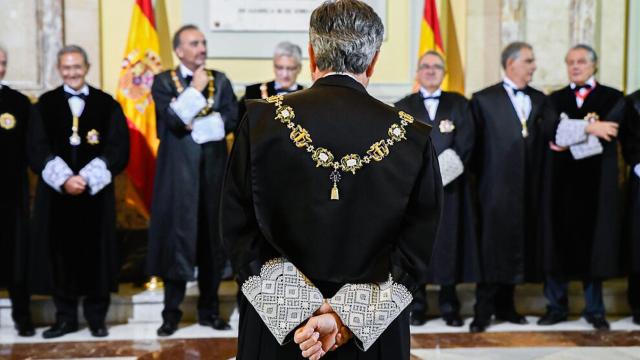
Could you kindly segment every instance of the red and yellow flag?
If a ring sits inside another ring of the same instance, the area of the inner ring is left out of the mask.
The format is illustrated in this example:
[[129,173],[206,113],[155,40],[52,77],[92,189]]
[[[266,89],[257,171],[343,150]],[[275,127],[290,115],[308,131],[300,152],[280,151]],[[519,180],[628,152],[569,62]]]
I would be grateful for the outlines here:
[[151,93],[154,75],[162,70],[159,42],[154,19],[152,0],[136,0],[133,10],[128,39],[121,68],[118,88],[116,92],[116,100],[121,104],[128,123],[130,138],[130,160],[127,169],[127,173],[131,186],[127,189],[126,200],[129,205],[137,209],[139,213],[148,218],[151,202],[157,150],[159,142],[156,133],[156,119],[155,108]]
[[444,32],[441,31],[439,18],[435,0],[425,0],[421,28],[419,48],[419,56],[430,50],[434,50],[440,53],[444,57],[447,73],[443,81],[442,86],[443,90],[464,93],[464,72],[461,59],[453,15],[451,9],[450,0],[442,0],[441,8],[444,27]]

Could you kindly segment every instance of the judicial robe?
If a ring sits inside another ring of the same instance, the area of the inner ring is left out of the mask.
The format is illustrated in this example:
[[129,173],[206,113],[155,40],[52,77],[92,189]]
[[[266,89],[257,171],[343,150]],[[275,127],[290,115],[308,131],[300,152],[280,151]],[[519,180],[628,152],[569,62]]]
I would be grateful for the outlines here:
[[[69,296],[81,296],[86,295],[101,296],[117,290],[117,278],[119,269],[116,233],[116,219],[115,198],[113,178],[125,169],[129,158],[129,135],[126,120],[119,104],[109,95],[91,86],[79,122],[80,146],[71,146],[69,140],[73,116],[62,86],[41,95],[36,108],[38,115],[33,120],[29,136],[30,162],[32,170],[39,175],[35,198],[32,228],[32,259],[38,259],[32,262],[30,277],[34,293],[50,294],[54,291]],[[89,189],[75,197],[55,190],[43,180],[41,175],[47,163],[56,157],[61,158],[76,175],[90,162],[96,158],[103,160],[112,177],[111,182],[94,195],[90,195]],[[87,140],[92,131],[97,131],[97,142]]]
[[621,227],[623,216],[622,208],[623,202],[621,189],[619,185],[618,150],[619,143],[625,144],[638,136],[637,131],[630,122],[633,109],[626,105],[621,92],[598,83],[588,95],[580,108],[577,107],[574,91],[568,86],[551,94],[550,98],[558,114],[566,113],[570,119],[582,119],[589,113],[596,112],[602,120],[617,122],[620,126],[619,135],[610,142],[599,140],[603,147],[603,153],[578,160],[574,159],[570,151],[553,152],[552,208],[552,241],[545,244],[545,272],[554,276],[571,280],[592,279],[604,279],[622,275],[623,267]]
[[28,224],[29,209],[28,204],[27,147],[26,143],[29,120],[31,113],[31,103],[27,97],[4,84],[0,90],[0,167],[2,171],[0,178],[0,243],[0,287],[5,287],[17,284],[24,284],[26,271],[28,231]]
[[[629,265],[628,270],[635,274],[640,274],[640,179],[634,170],[636,164],[640,163],[640,139],[636,138],[635,140],[627,141],[623,144],[623,152],[625,155],[625,159],[631,168],[628,180],[627,189],[625,227],[624,233],[626,245],[625,250],[628,251],[627,261]],[[628,120],[630,126],[637,130],[640,126],[640,90],[639,90],[626,97],[629,108],[636,111]]]
[[[443,188],[443,210],[439,228],[434,247],[434,253],[429,271],[429,283],[448,285],[466,282],[476,282],[480,280],[479,258],[476,234],[475,221],[470,190],[468,165],[471,158],[475,133],[473,120],[467,99],[458,93],[442,91],[434,120],[431,119],[424,105],[420,92],[409,95],[397,102],[395,106],[411,114],[417,119],[433,126],[430,136],[437,155],[441,154],[445,149],[453,149],[462,161],[465,167],[465,172]],[[452,131],[447,131],[446,126],[441,129],[440,125],[443,120],[450,120],[456,128]]]
[[545,211],[545,171],[548,167],[548,144],[554,137],[554,114],[546,96],[541,92],[530,87],[524,89],[531,100],[532,109],[527,120],[528,136],[523,138],[521,122],[502,82],[473,94],[471,106],[476,127],[476,139],[472,164],[472,168],[477,178],[477,191],[480,253],[483,281],[489,283],[517,284],[526,281],[541,281],[541,253],[544,222],[548,221]]
[[[259,99],[263,98],[263,96],[261,88],[263,84],[267,85],[267,97],[275,95],[279,92],[275,88],[275,79],[266,83],[258,83],[246,86],[245,93],[238,103],[238,119],[242,119],[246,111],[246,107],[245,100],[254,99]],[[303,90],[304,86],[298,84],[295,91]],[[294,92],[288,90],[285,92]]]
[[[331,170],[316,166],[309,153],[295,146],[290,139],[290,130],[276,119],[274,104],[256,100],[247,103],[248,111],[239,128],[227,171],[223,195],[221,219],[223,240],[241,284],[251,275],[258,275],[263,262],[276,257],[284,257],[294,264],[321,292],[325,298],[330,298],[346,283],[368,283],[385,281],[391,273],[393,280],[411,290],[426,281],[426,273],[441,211],[442,187],[436,156],[429,135],[430,127],[418,121],[407,127],[406,140],[391,146],[389,155],[379,162],[373,161],[354,174],[344,172],[338,186],[340,200],[330,200],[331,182],[329,178]],[[284,103],[295,110],[295,122],[309,131],[315,145],[327,148],[339,159],[349,153],[363,154],[374,142],[386,137],[390,124],[399,122],[398,111],[371,97],[360,83],[345,75],[331,75],[317,80],[311,88],[284,96]],[[288,342],[281,347],[245,296],[241,296],[238,359],[300,359],[300,350],[294,342]],[[409,359],[409,316],[407,308],[386,329],[367,352],[357,350],[353,340],[327,355],[326,359]]]
[[[151,275],[177,280],[190,281],[195,280],[196,249],[198,232],[198,206],[200,198],[200,172],[204,171],[207,182],[216,190],[204,192],[207,197],[204,201],[210,208],[207,214],[208,218],[204,219],[211,228],[208,234],[212,245],[219,244],[218,217],[219,197],[227,156],[226,140],[213,141],[214,150],[203,158],[202,146],[194,141],[189,130],[170,106],[172,100],[180,96],[169,71],[156,75],[152,88],[152,94],[155,102],[157,131],[160,142],[156,164],[150,224],[147,263],[147,272]],[[223,72],[214,71],[214,100],[213,111],[221,113],[226,133],[233,132],[237,125],[237,102],[231,83]],[[179,69],[175,72],[184,89],[188,86]],[[210,246],[212,252],[210,259],[221,254],[213,254],[219,246]],[[209,91],[205,88],[203,94],[206,98]],[[204,167],[201,171],[201,162]]]

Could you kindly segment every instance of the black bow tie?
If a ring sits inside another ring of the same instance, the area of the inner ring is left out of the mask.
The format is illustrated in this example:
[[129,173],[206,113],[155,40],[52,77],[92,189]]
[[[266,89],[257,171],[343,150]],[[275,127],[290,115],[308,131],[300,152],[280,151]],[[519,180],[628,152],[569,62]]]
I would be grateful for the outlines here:
[[439,94],[438,96],[432,96],[434,95],[429,96],[425,96],[421,94],[421,97],[423,101],[426,100],[439,100],[440,98]]
[[65,95],[67,99],[67,100],[73,97],[77,97],[85,101],[86,101],[87,95],[83,93],[75,94],[70,93],[65,91]]
[[583,88],[588,90],[592,88],[593,87],[589,84],[585,84],[581,85],[576,85],[573,90],[573,91],[577,92]]
[[186,75],[188,76],[184,76],[186,77],[184,78],[187,85],[188,86],[189,86],[193,78],[193,76],[191,75]]
[[513,95],[517,95],[518,93],[522,93],[523,95],[527,95],[526,88],[516,88],[511,86],[507,84],[505,85],[510,88],[512,90],[513,94]]

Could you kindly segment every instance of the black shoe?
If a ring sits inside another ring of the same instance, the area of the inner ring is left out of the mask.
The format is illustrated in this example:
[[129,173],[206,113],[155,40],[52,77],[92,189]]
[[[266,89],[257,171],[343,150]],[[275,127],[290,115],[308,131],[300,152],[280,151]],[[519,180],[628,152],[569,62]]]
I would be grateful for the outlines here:
[[528,324],[528,320],[523,316],[515,311],[505,314],[496,314],[496,318],[497,320],[521,325]]
[[227,330],[231,329],[230,325],[224,320],[221,318],[217,316],[211,316],[203,319],[199,319],[199,324],[203,326],[207,326],[217,330]]
[[410,325],[415,326],[420,326],[424,325],[427,321],[427,319],[424,313],[418,312],[411,312],[410,321]]
[[633,314],[632,318],[632,322],[637,325],[640,325],[640,313],[636,313],[638,314]]
[[69,333],[78,331],[78,324],[69,322],[61,321],[63,322],[56,322],[52,327],[42,333],[43,338],[47,339],[60,337]]
[[19,336],[24,337],[30,337],[35,335],[35,330],[32,324],[29,322],[30,323],[17,324],[16,323],[15,328],[17,331]]
[[568,319],[567,315],[564,315],[557,312],[551,311],[547,311],[544,316],[541,317],[537,322],[538,325],[546,326],[551,325],[553,325],[567,320]]
[[105,337],[109,335],[109,333],[105,325],[101,325],[101,326],[94,327],[90,327],[90,331],[92,336],[95,337]]
[[600,315],[595,315],[597,316],[587,316],[585,317],[588,323],[592,324],[595,330],[601,331],[605,331],[610,329],[610,326],[604,316]]
[[157,330],[157,335],[163,337],[169,336],[173,334],[177,329],[178,328],[177,324],[165,321],[162,324]]
[[443,319],[445,322],[447,326],[456,327],[460,327],[464,325],[464,322],[458,313],[451,313],[453,314],[449,314],[443,315]]
[[469,331],[472,333],[478,333],[485,332],[490,323],[483,321],[482,321],[478,319],[474,318],[470,325]]

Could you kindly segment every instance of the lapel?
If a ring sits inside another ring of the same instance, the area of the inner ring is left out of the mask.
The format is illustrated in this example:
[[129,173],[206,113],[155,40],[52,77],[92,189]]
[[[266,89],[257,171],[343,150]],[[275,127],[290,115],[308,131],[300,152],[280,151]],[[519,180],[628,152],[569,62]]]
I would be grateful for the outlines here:
[[[537,92],[536,94],[532,93],[530,93],[526,95],[529,95],[531,103],[531,110],[529,115],[527,119],[527,124],[529,129],[533,126],[530,126],[534,123],[538,113],[539,112],[542,105],[542,101],[540,101]],[[531,89],[528,85],[526,89]]]
[[442,91],[439,101],[434,121],[434,127],[443,119],[450,118],[452,110],[452,102],[447,92]]
[[[178,65],[175,69],[176,74],[182,86],[186,89],[187,85],[188,86],[185,79],[182,75],[182,73],[179,66]],[[173,79],[169,79],[172,81],[173,83]],[[172,85],[175,87],[175,84]],[[177,89],[176,90],[177,92]]]
[[[587,108],[588,109],[597,109],[602,107],[599,102],[603,97],[599,96],[603,88],[598,82],[595,87],[588,95],[585,99],[581,108],[579,109],[584,112],[588,112]],[[606,114],[597,114],[600,116],[606,116]]]
[[410,105],[412,109],[414,116],[417,116],[417,118],[426,123],[429,124],[431,123],[429,115],[425,107],[421,96],[419,92],[412,94],[410,101]]

